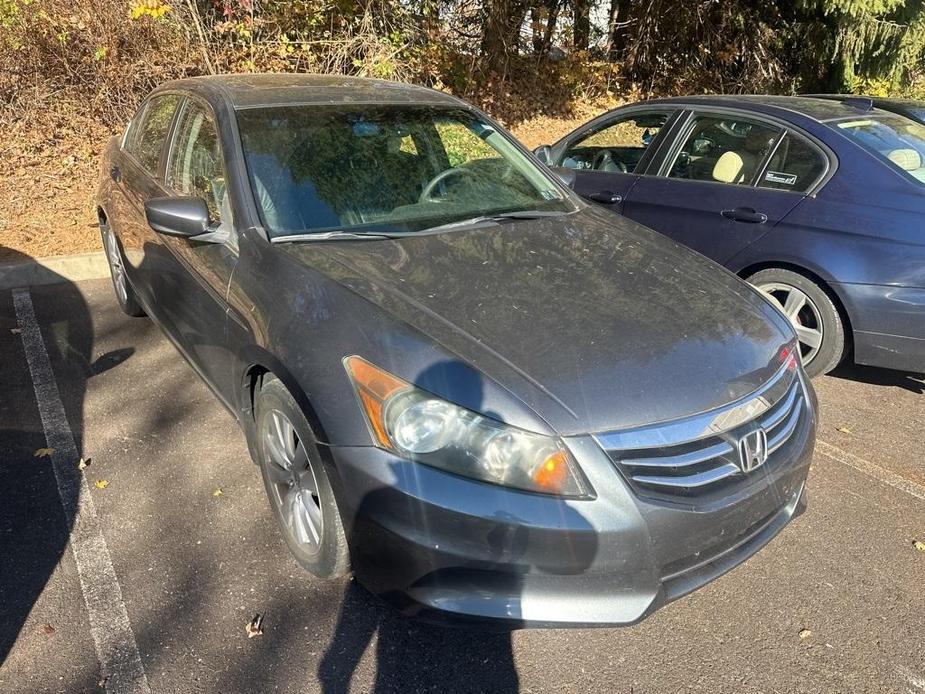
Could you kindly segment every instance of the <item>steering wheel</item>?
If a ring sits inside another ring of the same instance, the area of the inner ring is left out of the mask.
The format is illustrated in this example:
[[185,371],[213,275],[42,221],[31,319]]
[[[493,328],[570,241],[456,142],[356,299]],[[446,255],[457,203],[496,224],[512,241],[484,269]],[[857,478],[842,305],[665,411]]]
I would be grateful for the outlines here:
[[439,173],[426,184],[421,193],[418,200],[419,203],[430,202],[438,202],[440,201],[431,195],[437,187],[446,180],[455,176],[462,176],[475,178],[475,174],[471,170],[463,168],[453,168],[451,167]]
[[610,150],[602,149],[595,156],[592,162],[592,170],[611,172],[621,172],[626,173],[628,170],[624,163],[614,158],[613,154]]

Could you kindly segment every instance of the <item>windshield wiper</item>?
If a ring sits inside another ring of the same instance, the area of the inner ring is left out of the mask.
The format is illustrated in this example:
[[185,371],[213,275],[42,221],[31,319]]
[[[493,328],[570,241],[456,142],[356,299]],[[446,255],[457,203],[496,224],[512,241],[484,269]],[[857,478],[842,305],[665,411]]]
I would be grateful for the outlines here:
[[483,224],[496,223],[507,219],[516,220],[525,220],[561,216],[569,213],[562,211],[534,210],[523,210],[502,213],[481,215],[425,229],[417,233],[422,234],[437,233],[463,227],[475,226]]
[[275,236],[270,239],[271,243],[297,242],[306,241],[328,241],[351,240],[382,240],[396,237],[388,234],[375,233],[340,231],[329,231],[325,232],[303,233]]

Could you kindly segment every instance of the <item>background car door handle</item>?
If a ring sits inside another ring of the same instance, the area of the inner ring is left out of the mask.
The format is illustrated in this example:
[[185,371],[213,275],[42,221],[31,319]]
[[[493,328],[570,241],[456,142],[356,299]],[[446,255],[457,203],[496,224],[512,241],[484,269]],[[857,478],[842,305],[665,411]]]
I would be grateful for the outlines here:
[[597,202],[608,204],[616,204],[622,201],[622,196],[611,191],[607,191],[606,190],[592,193],[587,196],[590,199]]
[[121,172],[118,166],[113,166],[110,170],[110,176],[113,181],[119,182],[121,178]]
[[722,216],[735,221],[760,224],[765,222],[769,219],[766,214],[758,212],[751,208],[741,207],[729,210],[724,210],[721,212]]

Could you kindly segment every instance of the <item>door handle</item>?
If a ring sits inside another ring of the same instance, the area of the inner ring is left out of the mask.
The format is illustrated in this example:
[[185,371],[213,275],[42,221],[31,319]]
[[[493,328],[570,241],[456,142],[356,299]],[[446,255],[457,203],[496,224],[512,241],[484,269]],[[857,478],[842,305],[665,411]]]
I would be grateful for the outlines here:
[[768,216],[751,208],[740,207],[735,209],[723,210],[721,213],[725,218],[740,222],[762,224],[768,220]]
[[599,191],[591,193],[586,197],[594,201],[606,204],[616,204],[622,201],[622,196],[611,191],[606,190],[604,191]]
[[111,179],[115,182],[119,182],[121,178],[121,172],[118,166],[113,166],[110,170],[110,175]]

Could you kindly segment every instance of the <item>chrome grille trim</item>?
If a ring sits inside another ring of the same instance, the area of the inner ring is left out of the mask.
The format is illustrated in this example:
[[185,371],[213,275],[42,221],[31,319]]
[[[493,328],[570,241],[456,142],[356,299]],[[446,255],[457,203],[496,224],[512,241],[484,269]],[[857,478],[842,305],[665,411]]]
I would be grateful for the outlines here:
[[631,477],[636,483],[655,485],[673,488],[695,488],[704,486],[724,479],[741,472],[737,466],[731,463],[727,463],[718,467],[709,469],[703,472],[681,477],[652,476],[640,475]]
[[[750,475],[742,472],[738,448],[741,438],[758,427],[764,428],[767,438],[768,459],[765,465],[773,467],[779,457],[774,455],[799,429],[807,408],[806,394],[801,377],[794,372],[783,369],[769,383],[754,393],[726,407],[689,418],[640,429],[611,432],[594,437],[638,493],[670,498],[702,496],[716,493],[749,479]],[[695,439],[686,438],[696,429],[703,434]],[[742,420],[742,414],[747,411],[756,412],[751,418]],[[739,421],[731,430],[724,426],[732,421]]]
[[642,458],[621,459],[621,465],[637,467],[641,466],[675,468],[689,466],[708,461],[714,458],[733,453],[733,446],[725,441],[705,448],[682,454],[670,456]]

